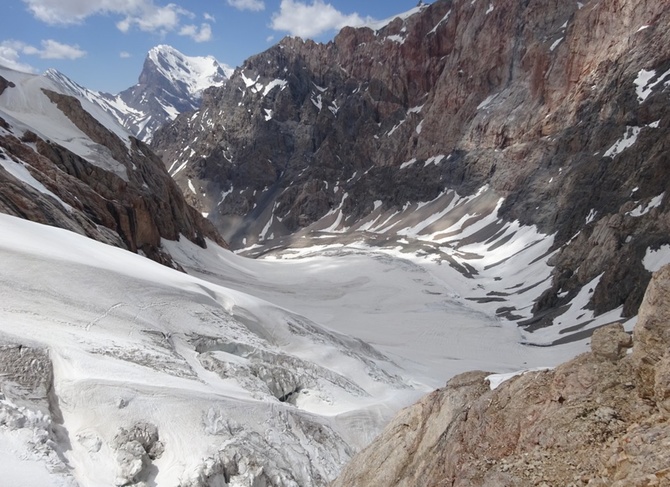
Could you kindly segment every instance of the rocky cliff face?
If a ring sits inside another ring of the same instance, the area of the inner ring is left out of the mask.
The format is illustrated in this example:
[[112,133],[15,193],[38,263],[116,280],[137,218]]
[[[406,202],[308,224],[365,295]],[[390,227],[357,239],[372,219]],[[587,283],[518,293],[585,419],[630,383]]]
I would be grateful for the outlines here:
[[[180,117],[157,133],[153,143],[189,201],[212,220],[236,248],[289,235],[307,235],[310,231],[367,232],[385,236],[403,234],[434,243],[454,254],[461,245],[492,239],[514,221],[554,238],[551,250],[552,279],[533,302],[533,317],[522,322],[529,330],[547,326],[584,291],[588,305],[596,314],[619,309],[622,316],[635,316],[653,268],[643,262],[650,253],[669,243],[667,147],[670,142],[670,13],[663,2],[620,0],[611,2],[499,1],[439,0],[378,30],[345,28],[327,45],[290,37],[246,62],[224,87],[206,91],[200,111]],[[477,235],[444,242],[486,213],[498,219]],[[467,213],[452,212],[454,194],[474,197],[484,194],[488,202]],[[406,230],[438,213],[442,216],[419,231]],[[476,261],[461,262],[460,269],[476,269]],[[450,226],[469,216],[459,228]],[[508,305],[510,316],[519,315]]]
[[490,389],[486,372],[473,372],[458,376],[417,404],[401,412],[377,439],[348,465],[333,487],[375,485],[420,486],[436,485],[475,486],[585,485],[594,486],[661,486],[670,484],[669,454],[670,430],[668,402],[670,395],[670,345],[667,318],[670,308],[667,298],[670,284],[670,267],[666,267],[654,276],[647,290],[635,329],[631,355],[626,352],[632,341],[619,324],[597,329],[592,338],[592,350],[552,370],[526,373],[504,382],[494,390]]
[[[30,83],[45,84],[45,79],[9,73],[18,77],[16,83],[3,79],[7,87],[0,101],[0,211],[37,222],[65,228],[104,242],[144,254],[157,261],[174,266],[170,256],[161,249],[161,239],[179,240],[181,235],[204,247],[206,238],[210,238],[222,245],[226,244],[210,223],[186,203],[179,190],[166,172],[161,161],[146,145],[134,138],[122,139],[82,107],[80,100],[43,87],[34,93]],[[44,120],[24,108],[19,101],[28,97],[48,106]],[[53,126],[59,128],[51,134],[68,140],[79,139],[68,148],[60,143],[47,137]],[[45,119],[47,128],[41,124]]]

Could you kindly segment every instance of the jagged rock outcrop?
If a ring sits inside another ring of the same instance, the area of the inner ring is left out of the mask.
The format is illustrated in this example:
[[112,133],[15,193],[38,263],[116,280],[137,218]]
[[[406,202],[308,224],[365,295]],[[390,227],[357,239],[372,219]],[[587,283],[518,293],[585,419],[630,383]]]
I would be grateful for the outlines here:
[[623,316],[635,316],[652,271],[642,263],[647,253],[669,243],[667,148],[670,143],[670,13],[663,2],[653,0],[597,2],[439,0],[377,30],[345,28],[327,45],[290,37],[244,63],[224,87],[206,91],[200,111],[180,117],[157,133],[153,141],[190,203],[209,216],[235,248],[311,228],[317,222],[340,215],[334,228],[345,231],[366,215],[400,210],[413,203],[431,201],[449,189],[467,196],[485,185],[504,200],[497,215],[508,222],[515,220],[554,236],[553,283],[534,304],[534,319],[522,323],[531,330],[549,325],[557,310],[571,302],[584,287],[598,278],[588,301],[597,314],[621,307]]
[[398,415],[372,444],[356,456],[332,485],[349,487],[375,485],[418,486],[490,486],[579,485],[600,486],[670,486],[670,418],[668,414],[670,341],[668,329],[670,266],[666,266],[653,277],[647,290],[634,332],[632,354],[622,353],[630,344],[630,338],[620,325],[610,325],[594,332],[591,352],[583,354],[553,370],[526,373],[503,382],[496,390],[490,390],[485,372],[471,372],[455,377],[444,388],[434,392]]
[[633,349],[632,359],[635,366],[638,390],[643,397],[654,399],[662,404],[668,396],[667,383],[667,361],[670,357],[670,307],[666,304],[670,295],[670,269],[666,267],[655,276],[653,283],[646,292],[635,329],[635,341],[638,345]]
[[88,145],[96,148],[87,154],[88,159],[54,141],[48,140],[14,122],[3,121],[0,135],[0,211],[37,222],[60,227],[136,252],[140,252],[157,261],[169,265],[175,265],[170,256],[161,249],[161,239],[179,240],[181,235],[204,247],[207,237],[222,245],[226,244],[210,223],[186,203],[180,191],[165,170],[161,161],[145,144],[134,138],[124,141],[85,110],[78,99],[45,88],[42,93],[80,130]]

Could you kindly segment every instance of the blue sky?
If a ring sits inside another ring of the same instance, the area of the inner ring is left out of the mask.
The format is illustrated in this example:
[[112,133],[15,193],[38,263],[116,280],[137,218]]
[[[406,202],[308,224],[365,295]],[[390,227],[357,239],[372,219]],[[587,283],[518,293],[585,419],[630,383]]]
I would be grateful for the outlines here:
[[158,44],[170,44],[188,56],[213,55],[221,62],[234,67],[250,56],[263,51],[286,35],[295,35],[320,41],[329,41],[342,25],[356,25],[375,20],[383,20],[411,9],[417,5],[416,0],[113,0],[11,0],[3,5],[3,12],[0,18],[0,64],[16,69],[39,73],[52,66],[84,86],[96,90],[116,93],[136,84],[147,50]]

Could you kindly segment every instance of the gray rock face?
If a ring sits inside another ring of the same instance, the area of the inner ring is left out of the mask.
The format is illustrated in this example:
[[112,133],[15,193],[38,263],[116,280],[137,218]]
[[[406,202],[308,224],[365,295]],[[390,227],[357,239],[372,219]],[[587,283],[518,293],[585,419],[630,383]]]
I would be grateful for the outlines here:
[[555,237],[552,287],[535,303],[533,319],[523,324],[531,328],[549,325],[552,312],[573,299],[586,284],[601,276],[590,297],[590,307],[600,313],[623,306],[623,316],[635,316],[651,274],[641,263],[647,249],[670,243],[667,194],[667,147],[669,140],[670,12],[656,0],[604,2],[481,2],[438,0],[406,20],[397,19],[380,30],[345,28],[327,45],[290,37],[244,63],[223,87],[206,91],[200,111],[178,118],[155,135],[153,142],[189,201],[212,220],[234,248],[295,233],[332,214],[342,214],[343,227],[350,227],[381,204],[381,210],[400,210],[409,203],[432,200],[447,189],[470,195],[485,185],[505,200],[498,213],[502,219],[534,225]]
[[550,371],[530,372],[508,380],[494,390],[487,388],[486,373],[468,373],[452,379],[448,384],[399,414],[370,446],[356,456],[334,483],[333,487],[375,485],[418,486],[441,485],[468,486],[594,485],[599,486],[668,485],[670,454],[666,446],[670,438],[668,419],[670,337],[667,332],[669,322],[663,319],[670,309],[667,290],[670,280],[669,266],[654,275],[646,294],[635,330],[632,355],[621,353],[628,343],[619,325],[604,327],[594,334],[593,350]]

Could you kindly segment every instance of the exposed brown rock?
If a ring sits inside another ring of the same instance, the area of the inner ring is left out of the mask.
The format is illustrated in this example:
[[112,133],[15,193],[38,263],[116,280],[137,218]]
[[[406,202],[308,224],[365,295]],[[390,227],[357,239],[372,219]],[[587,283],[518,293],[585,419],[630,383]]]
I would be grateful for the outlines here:
[[667,351],[663,358],[656,364],[655,369],[654,398],[661,412],[670,418],[670,355]]
[[628,349],[632,347],[632,338],[624,330],[623,325],[619,324],[615,324],[599,328],[594,331],[591,338],[591,347],[593,355],[597,357],[615,362],[625,357]]
[[373,448],[369,448],[358,457],[367,465],[381,467],[368,470],[364,469],[354,472],[348,467],[333,486],[359,486],[386,485],[409,486],[429,470],[433,457],[443,446],[442,438],[446,428],[462,421],[466,418],[469,405],[488,390],[485,372],[469,372],[460,375],[451,380],[444,389],[431,393],[414,406],[401,411],[383,433],[383,441],[376,441]]
[[656,367],[670,350],[670,308],[667,304],[670,294],[670,267],[666,266],[657,273],[647,289],[634,331],[635,345],[633,349],[632,359],[635,366],[637,390],[642,397],[649,398],[654,397]]

